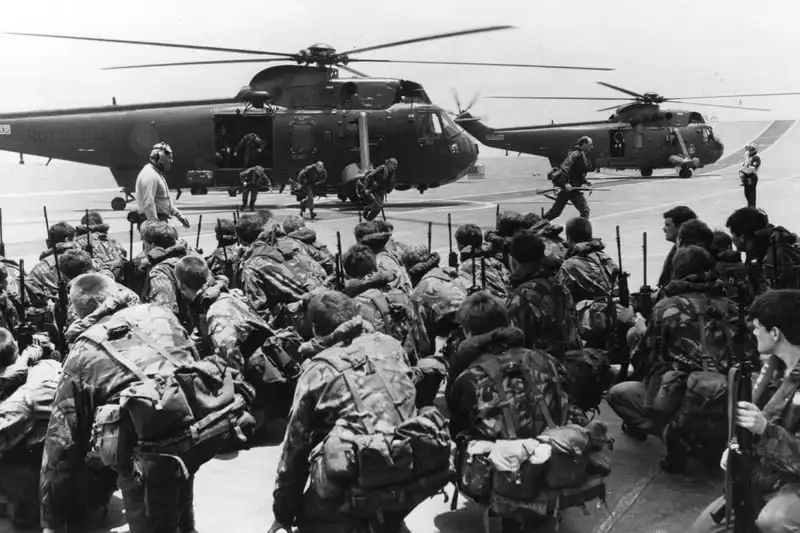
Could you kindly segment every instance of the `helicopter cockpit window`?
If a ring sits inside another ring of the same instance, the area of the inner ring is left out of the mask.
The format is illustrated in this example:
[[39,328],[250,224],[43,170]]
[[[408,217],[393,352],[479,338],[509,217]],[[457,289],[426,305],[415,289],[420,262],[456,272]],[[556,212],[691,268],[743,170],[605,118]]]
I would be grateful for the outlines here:
[[440,114],[442,120],[444,124],[444,129],[448,137],[452,137],[460,133],[459,127],[447,113]]
[[702,137],[703,143],[708,143],[710,138],[712,137],[710,129],[706,128],[704,128],[700,131],[702,132]]
[[443,136],[444,128],[441,121],[441,117],[436,113],[432,113],[428,116],[430,116],[431,126],[431,130],[432,136]]
[[697,112],[691,112],[689,115],[688,122],[691,124],[704,124],[705,120],[702,114]]

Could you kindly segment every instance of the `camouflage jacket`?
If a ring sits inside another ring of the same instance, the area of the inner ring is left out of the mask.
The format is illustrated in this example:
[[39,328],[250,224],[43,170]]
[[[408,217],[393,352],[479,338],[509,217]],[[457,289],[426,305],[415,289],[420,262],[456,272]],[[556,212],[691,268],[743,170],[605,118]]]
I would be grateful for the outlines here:
[[269,327],[250,307],[240,290],[229,291],[227,277],[218,277],[198,293],[190,307],[195,324],[203,342],[202,349],[198,350],[201,355],[215,353],[239,370],[243,372],[246,359],[261,346],[271,333]]
[[[6,291],[14,306],[20,307],[20,264],[16,261],[5,258],[0,259],[8,274],[6,282]],[[46,295],[41,291],[41,287],[31,277],[30,270],[26,270],[25,283],[25,308],[47,309],[48,303]]]
[[[474,253],[471,247],[467,246],[460,251],[460,259],[459,274],[465,286],[470,290],[473,286],[473,277],[476,286],[483,289],[482,274],[485,270],[486,290],[498,298],[504,299],[508,298],[508,288],[510,281],[510,274],[501,261],[489,256],[490,252],[488,247]],[[474,269],[474,274],[472,257],[475,256]],[[484,257],[482,266],[481,256]]]
[[[755,295],[747,267],[742,261],[740,253],[732,250],[725,250],[717,254],[715,264],[712,272],[715,277],[725,283],[725,296],[737,303],[743,302],[747,307],[751,303]],[[741,290],[745,293],[740,294]]]
[[396,240],[390,236],[384,248],[385,252],[392,256],[396,262],[405,267],[409,251],[409,246]]
[[440,256],[436,251],[430,254],[427,260],[412,265],[407,262],[405,265],[410,279],[412,283],[412,286],[416,288],[419,283],[427,273],[439,267],[440,260],[441,260]]
[[418,310],[421,319],[429,338],[433,342],[438,337],[446,337],[453,329],[457,328],[457,312],[462,302],[467,296],[467,288],[455,269],[448,267],[441,267],[429,271],[416,286],[411,297]]
[[112,273],[116,281],[122,281],[123,267],[128,255],[124,247],[116,240],[108,235],[109,228],[108,224],[90,225],[87,231],[87,226],[78,226],[76,229],[77,235],[75,242],[78,247],[88,252],[89,236],[91,234],[91,242],[92,248],[91,255],[94,263],[98,270],[106,270]]
[[256,241],[243,253],[241,265],[241,288],[247,297],[250,304],[262,319],[269,321],[272,310],[278,304],[288,304],[302,299],[303,295],[311,291],[314,287],[306,285],[296,279],[293,273],[287,266],[281,253],[273,247],[262,241]]
[[217,247],[206,259],[209,268],[214,276],[225,276],[229,278],[232,287],[238,287],[238,281],[236,278],[243,249],[240,245],[235,243]]
[[513,325],[525,332],[525,348],[540,349],[560,359],[566,351],[580,348],[580,342],[574,303],[569,292],[555,277],[562,263],[556,258],[546,257],[535,264],[521,267],[519,271],[512,273],[511,278],[512,291],[509,296],[506,305]]
[[398,412],[406,417],[414,416],[416,392],[411,377],[411,372],[404,349],[394,338],[378,333],[363,333],[362,329],[346,323],[338,327],[348,330],[342,341],[320,352],[307,362],[297,384],[278,466],[276,484],[273,496],[273,513],[276,520],[283,524],[293,524],[302,511],[304,519],[313,519],[306,514],[314,513],[337,514],[342,502],[319,500],[314,490],[309,491],[304,499],[303,494],[309,474],[309,454],[326,437],[338,420],[359,418],[349,389],[340,377],[342,373],[322,357],[333,359],[340,368],[350,366],[356,374],[364,375],[370,368],[388,368],[394,370],[390,375],[396,376],[406,374],[407,379],[389,384],[397,395],[404,399],[394,407],[388,395],[372,395],[363,399],[374,424],[396,424]]
[[[41,512],[41,524],[43,528],[60,529],[69,510],[65,506],[68,502],[76,469],[82,464],[89,445],[93,413],[97,407],[116,401],[121,391],[140,379],[123,368],[89,340],[79,337],[73,345],[65,362],[61,379],[56,394],[46,438],[40,480]],[[109,305],[110,314],[101,318],[98,324],[117,325],[134,322],[156,345],[168,350],[177,345],[184,346],[191,342],[174,313],[158,305],[144,304],[113,311]],[[169,363],[156,350],[129,350],[124,356],[145,372],[157,371]],[[190,364],[196,360],[196,352],[190,351],[193,357],[185,359],[181,352],[173,351],[171,356],[180,362]],[[81,418],[88,423],[79,425]]]
[[188,306],[180,291],[175,274],[175,266],[180,259],[187,255],[187,246],[183,243],[179,243],[167,249],[156,247],[147,254],[147,259],[149,266],[145,283],[141,298],[142,302],[157,304],[165,307],[177,315],[184,324],[188,324]]
[[762,294],[767,288],[778,289],[800,289],[800,244],[796,235],[782,227],[770,225],[766,228],[756,233],[755,240],[761,243],[762,253],[750,262],[752,271],[756,294]]
[[20,317],[17,309],[9,294],[3,289],[0,293],[0,327],[4,328],[15,334],[20,324]]
[[665,297],[654,305],[651,320],[645,332],[632,353],[632,361],[638,373],[649,374],[660,362],[678,370],[689,372],[703,370],[727,372],[731,361],[736,361],[735,344],[738,334],[747,339],[745,349],[748,354],[755,355],[752,336],[740,331],[737,323],[738,308],[735,303],[724,297],[724,283],[708,275],[693,275],[681,280],[672,281],[664,289]]
[[290,239],[295,239],[316,262],[322,266],[328,275],[333,274],[335,269],[335,263],[333,254],[329,250],[326,245],[318,241],[316,232],[312,229],[306,228],[301,228],[287,235]]
[[276,239],[274,245],[277,250],[282,254],[286,265],[292,272],[297,279],[310,290],[322,286],[327,276],[327,271],[315,260],[302,243],[295,239],[283,236]]
[[[461,342],[449,372],[446,399],[450,414],[450,430],[454,438],[459,435],[492,441],[510,437],[495,382],[478,365],[488,359],[496,360],[502,368],[527,364],[534,370],[534,379],[544,396],[548,409],[556,424],[561,424],[567,419],[569,400],[565,391],[557,386],[564,372],[563,367],[552,357],[543,351],[524,349],[524,333],[516,328],[511,327],[497,329],[485,334],[472,337]],[[518,370],[516,377],[502,380],[516,423],[516,433],[519,438],[535,438],[547,425],[538,402],[532,399],[531,393]]]
[[800,407],[795,400],[800,392],[800,362],[794,368],[786,369],[783,380],[762,411],[767,421],[766,429],[756,440],[754,449],[757,461],[753,469],[752,478],[755,490],[762,494],[773,492],[786,484],[800,482]]
[[563,261],[567,257],[568,249],[567,244],[560,235],[563,231],[563,227],[559,225],[553,224],[549,221],[545,219],[541,219],[533,225],[530,229],[532,231],[544,241],[545,247],[545,255],[555,257]]
[[[71,343],[82,333],[87,329],[95,324],[99,318],[108,314],[107,310],[103,310],[103,304],[99,308],[82,319],[79,319],[71,301],[67,315],[67,328],[64,335],[67,343]],[[116,297],[107,301],[106,304],[117,306],[120,308],[133,306],[141,303],[138,295],[130,289],[121,284],[117,283],[116,286],[118,292]]]
[[[27,274],[38,293],[43,295],[50,300],[58,300],[58,281],[59,277],[55,267],[56,258],[54,258],[52,249],[48,249],[40,254],[40,262],[31,269]],[[59,256],[68,250],[77,248],[75,242],[64,242],[56,244],[56,252]]]
[[26,449],[44,441],[45,436],[57,387],[61,376],[61,364],[57,361],[50,359],[45,359],[39,361],[28,368],[26,381],[4,401],[0,405],[0,457],[21,445]]
[[392,283],[392,287],[400,290],[407,294],[411,293],[413,289],[411,281],[403,263],[398,260],[393,254],[384,249],[376,255],[376,260],[379,272],[380,270],[392,273],[394,276]]
[[575,244],[568,253],[567,259],[563,262],[556,278],[570,292],[575,303],[585,300],[593,300],[610,294],[614,288],[613,284],[619,273],[619,269],[613,260],[605,251],[605,246],[599,238],[591,241]]
[[[416,306],[408,294],[392,286],[394,275],[389,272],[379,272],[362,279],[347,279],[343,292],[353,298],[358,306],[360,315],[374,326],[377,331],[394,337],[402,343],[412,363],[434,352],[435,347],[427,335]],[[399,309],[403,309],[402,314],[394,314]]]

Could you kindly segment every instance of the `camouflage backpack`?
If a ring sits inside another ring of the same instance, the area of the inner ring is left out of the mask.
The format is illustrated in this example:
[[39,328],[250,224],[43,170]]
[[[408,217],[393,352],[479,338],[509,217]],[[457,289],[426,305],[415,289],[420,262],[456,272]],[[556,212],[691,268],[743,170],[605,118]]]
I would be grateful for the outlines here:
[[328,274],[318,262],[314,260],[305,248],[293,239],[282,237],[278,241],[276,246],[284,258],[286,267],[297,277],[300,278],[304,285],[310,290],[322,286]]
[[[539,277],[521,284],[514,293],[512,293],[510,303],[512,304],[521,300],[540,324],[550,321],[557,323],[558,332],[551,330],[545,339],[534,339],[533,347],[547,350],[558,359],[561,359],[566,351],[580,345],[577,322],[573,308],[571,295],[567,289],[553,278],[549,277]],[[534,292],[540,300],[549,300],[553,305],[553,309],[542,309],[535,307],[525,293]],[[525,331],[524,326],[522,328],[528,341],[532,332]],[[546,346],[549,342],[551,346]]]
[[611,383],[609,358],[606,351],[587,347],[581,349],[567,351],[563,360],[563,364],[566,369],[566,387],[571,397],[579,408],[585,410],[596,410],[602,401],[604,393]]
[[89,235],[91,235],[92,254],[91,252],[93,264],[99,271],[106,270],[112,273],[116,281],[122,281],[123,267],[126,261],[126,252],[115,240],[108,240],[107,234],[96,232],[89,234],[84,233],[76,238],[77,245],[83,250],[88,251]]
[[[692,365],[696,365],[696,369],[705,371],[714,370],[722,372],[726,371],[731,361],[735,360],[736,354],[734,342],[739,326],[737,316],[726,317],[708,298],[690,296],[685,297],[695,314],[700,331],[700,346],[693,346],[689,353],[694,352],[695,357],[690,356],[691,360],[681,361]],[[747,336],[748,341],[752,342],[751,336]]]
[[[377,331],[393,337],[407,348],[413,344],[411,336],[417,316],[414,310],[414,305],[406,294],[400,289],[391,289],[384,291],[377,289],[369,289],[354,298],[360,304],[364,317],[374,326]],[[409,355],[415,360],[410,351]]]
[[351,396],[354,409],[346,409],[327,436],[310,454],[310,476],[312,489],[323,498],[343,497],[344,503],[340,510],[345,515],[382,522],[384,512],[409,512],[426,499],[441,491],[451,479],[451,442],[447,419],[433,406],[417,410],[414,404],[415,387],[409,376],[407,367],[391,358],[372,358],[361,349],[344,348],[337,358],[323,352],[315,356],[315,361],[323,361],[335,369],[338,375],[328,388],[337,396]]

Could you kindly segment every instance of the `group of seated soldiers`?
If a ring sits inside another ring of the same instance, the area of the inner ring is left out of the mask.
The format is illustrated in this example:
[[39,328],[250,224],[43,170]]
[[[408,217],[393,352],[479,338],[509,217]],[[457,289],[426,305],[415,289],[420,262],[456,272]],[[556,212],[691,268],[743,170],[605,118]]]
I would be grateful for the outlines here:
[[[377,219],[354,226],[356,244],[338,256],[298,216],[275,217],[268,210],[217,223],[217,248],[207,257],[183,241],[169,223],[149,220],[139,227],[144,252],[133,258],[109,234],[98,212],[87,213],[77,229],[63,222],[53,225],[40,263],[22,276],[19,263],[3,259],[0,343],[0,470],[20,467],[20,455],[35,475],[44,531],[56,531],[82,511],[104,506],[118,481],[132,532],[194,532],[193,485],[195,471],[218,452],[254,444],[268,418],[289,417],[274,495],[274,531],[298,526],[301,531],[397,531],[413,507],[454,480],[461,493],[487,506],[487,520],[508,532],[605,494],[602,478],[610,474],[606,428],[592,418],[604,396],[631,437],[663,436],[668,447],[663,467],[675,472],[691,457],[712,464],[727,444],[727,412],[714,402],[726,386],[725,375],[744,344],[748,356],[758,355],[736,320],[740,307],[769,289],[800,288],[800,256],[793,233],[770,224],[765,213],[751,207],[738,210],[726,221],[731,234],[711,230],[686,206],[664,212],[666,238],[673,243],[656,290],[632,295],[633,305],[625,306],[623,274],[585,218],[571,219],[563,229],[532,214],[502,213],[486,235],[477,225],[465,224],[454,233],[459,252],[445,264],[428,247],[403,245],[392,237],[393,224]],[[236,398],[244,405],[231,419],[230,438],[210,452],[179,452],[178,466],[164,453],[141,452],[144,428],[131,413],[139,440],[130,457],[115,449],[112,464],[98,437],[119,415],[98,421],[102,406],[121,403],[120,390],[167,367],[196,367],[200,361],[221,362],[213,368],[233,378]],[[366,429],[431,451],[424,470],[418,449],[406,464],[392,454],[411,453],[352,436]],[[0,487],[0,492],[15,493],[13,517],[21,524],[40,513],[25,488]],[[355,456],[359,474],[344,476],[340,462]],[[611,364],[632,365],[632,373],[613,371]],[[410,473],[389,482],[400,466]],[[447,448],[447,458],[437,463],[437,450]],[[583,463],[569,455],[577,446]]]

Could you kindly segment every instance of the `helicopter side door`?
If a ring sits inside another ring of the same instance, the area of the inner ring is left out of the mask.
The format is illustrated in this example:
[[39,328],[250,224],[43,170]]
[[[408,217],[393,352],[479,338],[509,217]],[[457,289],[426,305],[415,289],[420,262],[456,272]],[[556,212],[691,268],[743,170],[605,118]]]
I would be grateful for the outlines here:
[[615,129],[609,130],[609,154],[612,159],[625,157],[626,140],[624,130],[620,128],[621,129]]

